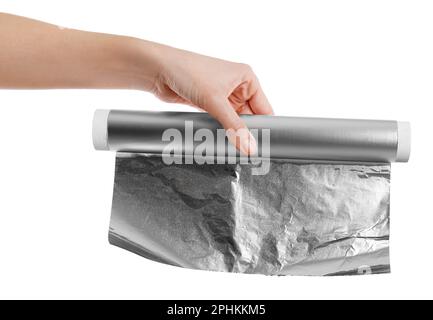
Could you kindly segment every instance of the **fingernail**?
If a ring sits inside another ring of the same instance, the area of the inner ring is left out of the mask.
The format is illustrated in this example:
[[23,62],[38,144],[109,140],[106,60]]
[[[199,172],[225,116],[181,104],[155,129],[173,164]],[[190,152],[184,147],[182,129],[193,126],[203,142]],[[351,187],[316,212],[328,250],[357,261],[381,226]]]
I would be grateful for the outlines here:
[[229,141],[235,146],[239,146],[240,152],[245,156],[257,154],[257,144],[255,139],[247,128],[243,128],[237,130],[231,129],[227,129],[226,132]]
[[240,147],[241,151],[245,155],[255,155],[257,152],[257,144],[255,139],[250,132],[246,129],[241,129],[239,130],[238,131],[238,135],[240,143]]

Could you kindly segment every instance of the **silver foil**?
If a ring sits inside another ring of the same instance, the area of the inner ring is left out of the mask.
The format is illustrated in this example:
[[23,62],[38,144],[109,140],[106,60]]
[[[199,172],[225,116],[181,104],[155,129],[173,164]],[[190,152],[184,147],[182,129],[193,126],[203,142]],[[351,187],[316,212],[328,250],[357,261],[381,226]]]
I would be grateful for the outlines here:
[[252,164],[182,165],[165,165],[160,157],[133,153],[117,153],[111,224],[109,235],[110,243],[156,261],[182,267],[206,270],[274,275],[339,275],[389,272],[389,218],[390,164],[346,164],[302,163],[285,160],[272,160],[269,174],[262,176],[251,175]]
[[[343,161],[378,162],[390,163],[396,161],[399,141],[398,132],[398,125],[397,121],[340,119],[287,117],[256,115],[242,115],[242,119],[250,130],[270,129],[269,157],[273,159],[297,159]],[[182,133],[182,137],[187,137],[185,126],[186,121],[190,121],[194,124],[193,135],[198,130],[204,128],[211,130],[216,138],[216,131],[221,128],[217,121],[205,113],[127,111],[123,110],[111,110],[108,116],[106,127],[108,149],[123,152],[131,152],[157,154],[162,154],[165,146],[170,142],[162,140],[163,132],[168,129],[175,129]],[[182,150],[184,155],[194,155],[194,150],[202,141],[194,141],[189,144],[183,143],[177,147]],[[216,146],[214,150],[222,150],[233,147],[226,140],[215,142]],[[268,157],[262,153],[262,139],[256,139],[258,143],[258,152],[260,157]]]

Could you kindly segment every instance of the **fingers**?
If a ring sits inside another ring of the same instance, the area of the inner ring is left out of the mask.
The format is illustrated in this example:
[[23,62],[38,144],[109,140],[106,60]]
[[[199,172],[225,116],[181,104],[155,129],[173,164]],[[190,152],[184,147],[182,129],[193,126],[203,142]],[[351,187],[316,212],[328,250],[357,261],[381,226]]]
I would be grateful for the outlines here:
[[250,106],[254,114],[271,115],[275,114],[274,113],[272,107],[262,89],[257,79],[253,80],[258,82],[255,84],[257,85],[257,89],[256,91],[252,96],[249,101]]
[[254,113],[251,108],[248,102],[246,102],[242,107],[235,110],[237,114],[253,115]]
[[243,120],[239,116],[226,98],[219,98],[214,100],[206,110],[225,128],[228,139],[233,145],[245,155],[253,155],[257,153],[257,144],[254,137],[250,133]]

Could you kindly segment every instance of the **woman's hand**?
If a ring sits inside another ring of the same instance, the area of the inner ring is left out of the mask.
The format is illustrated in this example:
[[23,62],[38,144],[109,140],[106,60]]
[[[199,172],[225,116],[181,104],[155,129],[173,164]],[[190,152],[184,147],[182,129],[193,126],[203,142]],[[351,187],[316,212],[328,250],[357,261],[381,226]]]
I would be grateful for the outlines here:
[[235,63],[209,57],[143,40],[128,37],[82,31],[69,29],[21,17],[0,13],[0,88],[45,89],[62,88],[138,89],[152,92],[163,101],[183,103],[205,110],[218,120],[227,131],[228,138],[243,154],[255,154],[257,150],[256,142],[247,129],[239,114],[272,114],[272,109],[252,69],[244,64]]
[[255,154],[257,150],[256,142],[247,129],[244,122],[238,114],[263,114],[268,115],[273,114],[272,108],[266,97],[254,72],[248,65],[230,62],[193,53],[157,44],[155,51],[157,53],[159,68],[151,91],[162,100],[167,102],[184,103],[206,111],[219,121],[226,130],[229,139],[243,154]]

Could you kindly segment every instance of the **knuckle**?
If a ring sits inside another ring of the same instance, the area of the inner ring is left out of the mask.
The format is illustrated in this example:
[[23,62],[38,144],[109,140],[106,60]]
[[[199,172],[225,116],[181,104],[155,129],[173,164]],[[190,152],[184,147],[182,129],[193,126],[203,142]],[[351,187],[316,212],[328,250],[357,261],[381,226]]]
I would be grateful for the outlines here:
[[253,69],[252,68],[249,64],[241,63],[240,66],[241,70],[246,73],[250,74],[253,73]]

